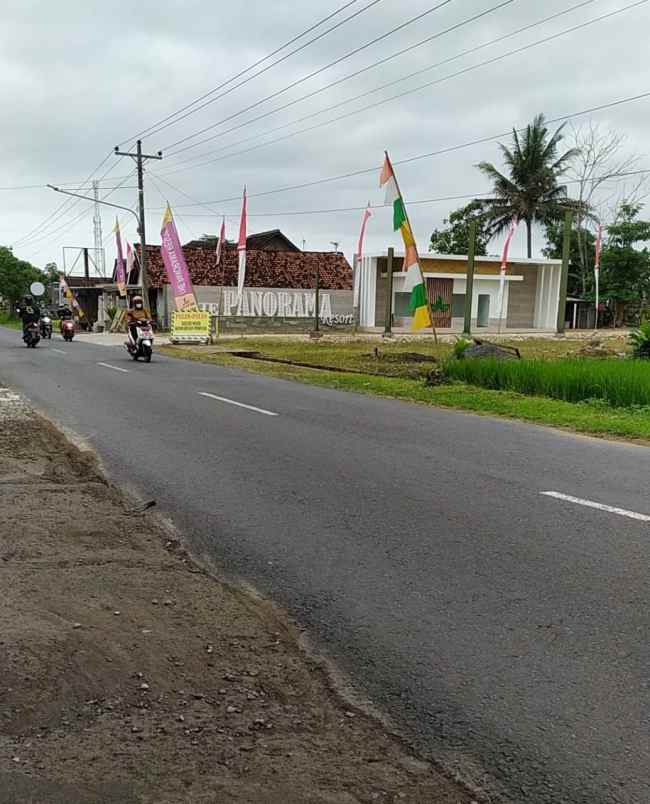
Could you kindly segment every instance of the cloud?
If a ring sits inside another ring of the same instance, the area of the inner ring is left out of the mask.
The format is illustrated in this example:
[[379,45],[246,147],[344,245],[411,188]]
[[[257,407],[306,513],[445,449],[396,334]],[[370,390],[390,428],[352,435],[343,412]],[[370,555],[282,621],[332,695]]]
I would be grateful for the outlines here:
[[[553,117],[650,89],[644,82],[644,34],[650,20],[649,5],[643,5],[591,27],[308,132],[205,165],[172,173],[187,160],[203,161],[239,151],[391,97],[625,5],[627,0],[598,0],[552,22],[281,131],[268,131],[439,62],[575,4],[568,0],[550,0],[542,5],[516,0],[495,13],[270,117],[150,166],[146,187],[148,239],[155,242],[165,201],[172,202],[183,238],[216,231],[218,213],[238,215],[239,201],[190,207],[191,200],[212,201],[239,195],[245,182],[250,190],[250,229],[282,228],[295,242],[305,240],[308,249],[328,249],[336,239],[350,256],[358,234],[361,212],[290,215],[286,213],[361,206],[381,201],[375,173],[259,198],[256,193],[380,165],[384,147],[398,160],[525,125],[540,110]],[[224,7],[206,0],[128,3],[26,2],[4,2],[0,44],[1,96],[4,113],[0,134],[0,186],[79,180],[85,177],[115,145],[206,92],[338,7],[334,2],[248,2]],[[399,6],[383,1],[319,41],[175,125],[145,139],[145,150],[173,152],[173,142],[247,107],[432,6],[431,0],[412,0]],[[442,9],[304,83],[204,134],[210,136],[290,101],[495,5],[497,0],[454,0]],[[489,188],[473,166],[482,159],[499,160],[497,143],[488,143],[399,167],[398,173],[407,202],[483,191]],[[83,201],[15,250],[37,264],[60,259],[62,245],[92,245],[92,208]],[[11,244],[34,228],[63,202],[50,190],[0,192],[0,242]],[[649,114],[648,100],[594,115],[594,119],[627,135],[630,149],[644,153]],[[411,206],[411,217],[423,251],[430,233],[460,201]],[[368,227],[367,249],[379,251],[395,243],[387,211],[379,210]],[[107,161],[104,170],[115,165],[102,184],[107,190],[132,169],[129,159]],[[132,180],[126,188],[114,191],[110,200],[132,207],[137,202]],[[365,6],[359,0],[324,28]],[[113,211],[103,211],[104,234],[109,236]],[[126,235],[136,239],[131,216],[123,220]],[[79,223],[70,223],[75,214],[86,211]],[[523,242],[513,244],[513,255],[523,250]],[[234,235],[237,220],[230,218],[230,232]]]

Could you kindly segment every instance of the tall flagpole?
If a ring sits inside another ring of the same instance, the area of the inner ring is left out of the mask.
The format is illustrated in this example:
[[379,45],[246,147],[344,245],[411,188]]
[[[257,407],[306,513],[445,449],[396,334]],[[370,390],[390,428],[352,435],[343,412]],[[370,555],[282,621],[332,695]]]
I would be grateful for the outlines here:
[[599,284],[600,266],[602,243],[602,224],[599,224],[598,229],[596,244],[594,269],[595,279],[595,303],[596,307],[595,312],[595,329],[598,329],[599,307]]
[[407,223],[413,238],[418,265],[421,278],[425,291],[429,313],[431,326],[434,338],[434,341],[437,345],[437,334],[433,319],[433,314],[431,302],[429,296],[427,284],[423,273],[417,244],[410,221],[407,206],[401,191],[401,189],[394,170],[387,150],[385,150],[385,157],[390,167],[392,175],[394,179],[397,190],[402,202]]

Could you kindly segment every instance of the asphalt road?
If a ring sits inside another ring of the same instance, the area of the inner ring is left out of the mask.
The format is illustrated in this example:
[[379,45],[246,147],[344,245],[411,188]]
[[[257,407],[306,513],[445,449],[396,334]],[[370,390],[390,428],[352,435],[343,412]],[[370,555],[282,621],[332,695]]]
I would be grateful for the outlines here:
[[[16,332],[0,330],[0,382],[20,388],[41,410],[93,443],[113,478],[151,499],[181,527],[194,547],[234,577],[244,578],[288,609],[308,629],[315,644],[408,733],[419,749],[513,801],[647,804],[650,800],[650,651],[649,647],[650,555],[650,449],[575,436],[529,425],[342,393],[156,355],[151,365],[134,364],[123,349],[54,340],[27,351]],[[640,514],[638,518],[543,494],[549,491]]]

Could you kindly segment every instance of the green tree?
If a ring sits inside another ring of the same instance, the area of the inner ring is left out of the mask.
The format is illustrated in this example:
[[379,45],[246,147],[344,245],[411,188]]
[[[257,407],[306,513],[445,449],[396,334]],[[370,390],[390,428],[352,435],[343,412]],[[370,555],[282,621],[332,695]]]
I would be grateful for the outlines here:
[[650,252],[647,246],[640,247],[640,244],[650,242],[650,221],[639,220],[639,214],[642,208],[640,204],[622,203],[619,209],[616,221],[607,227],[607,237],[602,249],[601,264],[601,297],[612,302],[615,314],[614,321],[615,327],[624,324],[628,305],[632,302],[647,302],[650,292]]
[[505,231],[514,217],[525,223],[527,232],[527,256],[532,258],[532,227],[536,222],[544,225],[561,219],[567,209],[580,209],[580,202],[568,198],[566,187],[560,184],[559,180],[577,153],[576,149],[571,149],[558,156],[560,144],[563,138],[562,126],[551,135],[545,123],[544,115],[540,114],[526,128],[522,136],[513,128],[513,146],[499,145],[507,170],[507,175],[499,171],[492,163],[483,161],[477,167],[493,184],[493,197],[477,202],[486,217],[488,234],[492,237]]
[[[595,259],[595,235],[589,230],[584,229],[580,232],[575,226],[571,233],[570,255],[568,277],[568,295],[588,299],[595,299],[595,286],[593,272],[593,267]],[[563,250],[564,225],[560,222],[553,222],[546,225],[545,229],[547,245],[542,251],[543,255],[550,259],[561,259]],[[591,267],[591,273],[586,277],[583,268],[584,254],[588,255]]]
[[487,253],[486,249],[490,238],[485,220],[480,216],[480,205],[474,201],[463,207],[451,212],[448,218],[444,219],[445,228],[434,230],[431,236],[429,250],[439,254],[452,254],[467,255],[469,245],[469,226],[471,221],[475,219],[477,223],[476,248],[476,255],[483,256]]
[[11,313],[17,303],[29,290],[30,285],[35,281],[43,281],[44,275],[39,269],[27,262],[16,258],[11,249],[0,245],[0,295]]

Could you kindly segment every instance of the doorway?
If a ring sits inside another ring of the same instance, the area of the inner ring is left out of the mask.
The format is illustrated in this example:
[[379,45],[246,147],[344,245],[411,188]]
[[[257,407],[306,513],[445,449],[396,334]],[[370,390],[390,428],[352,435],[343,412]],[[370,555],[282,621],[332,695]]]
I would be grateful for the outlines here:
[[478,297],[477,324],[478,327],[489,327],[489,322],[490,294],[479,294]]

